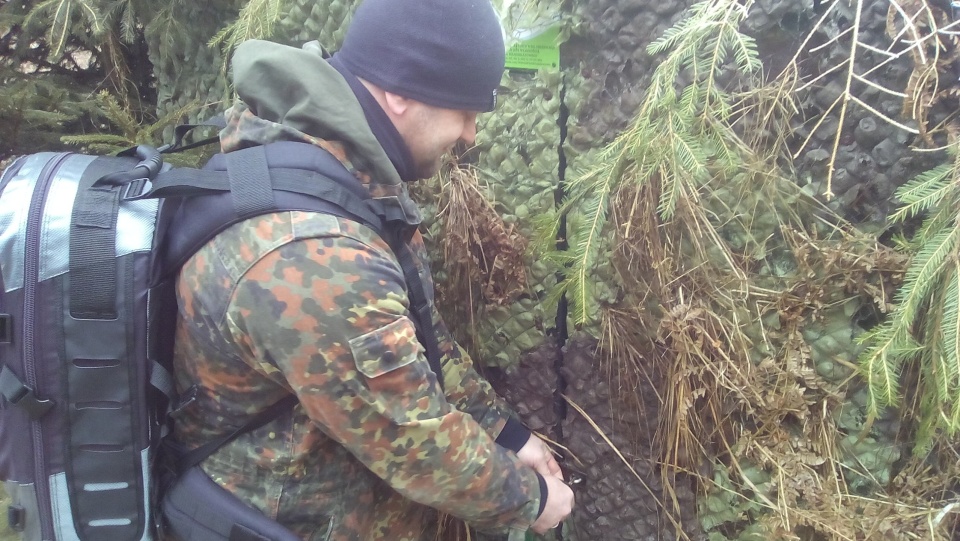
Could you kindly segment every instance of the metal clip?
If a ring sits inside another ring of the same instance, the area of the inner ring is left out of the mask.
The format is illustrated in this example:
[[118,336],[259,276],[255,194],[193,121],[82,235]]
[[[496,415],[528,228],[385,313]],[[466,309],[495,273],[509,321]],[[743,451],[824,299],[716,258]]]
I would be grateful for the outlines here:
[[175,419],[180,417],[189,407],[197,401],[199,390],[199,385],[193,385],[181,394],[176,402],[172,407],[169,416]]
[[585,487],[587,482],[587,475],[582,471],[573,466],[566,459],[565,461],[562,456],[558,463],[564,476],[565,483],[573,489],[579,489]]

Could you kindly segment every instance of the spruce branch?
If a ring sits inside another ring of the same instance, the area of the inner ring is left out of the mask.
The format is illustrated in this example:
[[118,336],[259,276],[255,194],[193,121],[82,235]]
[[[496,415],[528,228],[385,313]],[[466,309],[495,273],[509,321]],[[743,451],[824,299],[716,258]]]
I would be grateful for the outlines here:
[[938,430],[953,435],[958,427],[953,421],[954,404],[960,397],[960,267],[960,222],[957,217],[960,189],[957,183],[958,165],[955,160],[918,175],[898,189],[896,196],[904,205],[890,217],[893,223],[925,214],[926,218],[912,240],[914,253],[903,282],[895,297],[895,307],[883,324],[865,337],[868,347],[860,358],[861,370],[871,389],[870,408],[875,415],[882,406],[898,404],[900,399],[899,382],[902,363],[915,360],[919,362],[921,378],[918,392],[921,406],[915,452],[926,452]]
[[225,67],[233,51],[240,43],[252,39],[267,39],[273,35],[276,25],[283,17],[285,5],[284,0],[251,0],[240,10],[237,20],[221,29],[209,42],[210,47],[220,47],[223,53]]
[[51,57],[59,57],[64,51],[69,38],[72,33],[73,24],[78,16],[87,24],[94,36],[99,36],[104,32],[103,17],[96,2],[85,0],[44,0],[32,8],[24,20],[24,28],[34,28],[38,26],[47,26],[46,35],[51,47],[50,52]]
[[[732,0],[707,0],[693,5],[686,16],[647,48],[653,54],[662,53],[665,57],[653,74],[647,92],[633,121],[628,128],[599,154],[600,167],[571,179],[559,216],[570,217],[575,214],[581,218],[568,222],[571,255],[566,277],[560,286],[570,297],[570,306],[577,325],[586,324],[592,303],[590,276],[600,254],[600,237],[613,226],[620,241],[633,238],[635,225],[646,218],[637,216],[640,190],[651,185],[657,201],[656,215],[660,221],[688,228],[690,232],[680,244],[690,242],[701,255],[717,250],[722,261],[733,269],[738,265],[706,212],[699,204],[700,191],[717,171],[734,171],[743,164],[743,154],[750,151],[730,127],[729,118],[740,108],[733,105],[741,99],[719,83],[718,75],[730,62],[745,77],[755,77],[761,69],[755,41],[738,30],[751,2],[743,3]],[[616,201],[632,201],[630,208],[618,215],[618,223],[609,225],[610,206]],[[675,85],[678,80],[690,81],[679,88]],[[742,271],[732,270],[735,276],[743,277]],[[558,230],[556,224],[547,231]]]
[[899,315],[899,324],[906,329],[921,317],[919,311],[926,298],[942,284],[941,274],[950,258],[957,256],[957,249],[960,244],[960,224],[955,222],[950,228],[938,232],[924,244],[914,258],[906,274],[903,285],[898,293]]
[[955,192],[956,188],[953,184],[954,165],[950,164],[941,164],[933,169],[926,171],[915,177],[896,190],[895,197],[904,204],[888,218],[893,222],[902,222],[912,217],[920,215],[931,208],[940,204],[951,192]]
[[864,342],[871,344],[860,356],[859,366],[870,391],[868,406],[870,415],[878,415],[882,407],[899,403],[899,382],[902,357],[906,354],[917,352],[918,348],[904,348],[904,345],[911,342],[910,335],[890,321],[863,336]]
[[[839,120],[836,132],[831,135],[824,196],[829,199],[833,197],[833,182],[845,122],[849,115],[851,106],[857,106],[899,130],[920,136],[932,144],[932,140],[926,129],[924,119],[931,102],[924,97],[936,94],[938,83],[938,68],[941,45],[935,18],[926,0],[913,1],[910,10],[905,7],[905,0],[888,0],[890,5],[887,21],[887,33],[891,41],[884,47],[865,42],[863,38],[864,12],[872,6],[862,0],[851,0],[852,23],[819,46],[808,49],[809,41],[826,27],[827,21],[837,16],[835,12],[842,2],[837,1],[829,4],[780,76],[793,77],[799,72],[798,63],[802,55],[840,46],[846,46],[846,57],[798,87],[797,91],[802,92],[839,73],[843,81],[841,93],[824,111],[809,134],[793,153],[794,160],[807,149],[814,134],[824,126],[824,120],[835,115]],[[919,128],[884,113],[856,93],[860,85],[904,100],[904,112],[918,122]],[[904,89],[892,88],[889,84],[872,78],[883,66],[906,57],[914,59],[915,71]],[[882,56],[881,60],[865,70],[860,67],[862,57],[868,53]]]
[[935,358],[933,384],[939,400],[943,404],[948,404],[956,397],[953,393],[957,388],[957,384],[960,379],[960,260],[955,258],[952,262],[952,268],[945,279],[946,287],[943,293],[943,306],[941,326],[938,334],[942,339],[944,343],[941,349],[942,353]]

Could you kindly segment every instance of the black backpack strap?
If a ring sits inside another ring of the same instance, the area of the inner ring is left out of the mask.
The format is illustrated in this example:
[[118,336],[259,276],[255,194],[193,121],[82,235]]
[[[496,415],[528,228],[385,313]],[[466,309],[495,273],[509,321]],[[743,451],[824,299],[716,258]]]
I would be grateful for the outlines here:
[[[117,273],[115,259],[116,227],[122,187],[107,185],[91,185],[101,177],[94,172],[93,176],[85,172],[78,189],[70,227],[69,264],[71,289],[70,300],[70,315],[78,319],[108,320],[117,318],[116,303]],[[88,169],[92,170],[101,165],[94,161]]]
[[107,535],[97,523],[123,518],[127,524],[111,524],[111,536],[121,536],[140,531],[144,520],[142,505],[147,488],[143,480],[146,464],[140,435],[150,433],[140,409],[147,399],[147,389],[137,384],[145,375],[137,331],[144,322],[138,318],[139,287],[144,285],[135,274],[135,267],[145,262],[148,255],[143,249],[140,255],[119,255],[117,248],[118,224],[122,195],[127,183],[138,178],[150,178],[163,163],[144,152],[142,163],[122,158],[102,157],[89,162],[79,175],[69,228],[69,272],[61,284],[65,313],[59,328],[59,348],[64,360],[60,366],[63,403],[62,442],[67,475],[64,486],[74,503],[73,514],[81,538]]
[[[197,250],[230,225],[261,214],[283,210],[300,210],[327,213],[351,219],[370,227],[386,240],[395,254],[403,272],[418,338],[424,346],[430,366],[443,387],[439,343],[424,283],[408,243],[416,227],[403,221],[400,209],[391,210],[372,198],[337,159],[321,148],[303,143],[285,142],[246,148],[215,157],[205,169],[178,168],[159,173],[147,191],[135,198],[183,198],[179,217],[174,219],[186,233],[169,239],[164,267],[167,275],[179,268]],[[232,209],[224,205],[223,197],[231,197]],[[264,179],[269,179],[270,189]]]
[[[205,120],[194,124],[180,124],[174,128],[174,142],[162,146],[157,149],[158,153],[167,154],[177,153],[208,145],[220,141],[219,133],[215,136],[207,138],[188,144],[184,144],[183,141],[188,134],[197,127],[211,127],[224,128],[226,125],[226,120],[224,114],[219,114]],[[130,147],[116,154],[119,156],[134,156],[140,147]]]
[[[223,154],[215,155],[202,170],[187,168],[178,168],[161,173],[146,190],[139,194],[131,194],[131,198],[194,196],[232,190],[229,172],[239,160],[266,160],[266,167],[270,173],[271,185],[274,190],[307,195],[346,208],[347,204],[354,207],[346,209],[368,223],[405,223],[405,216],[401,207],[385,207],[372,200],[370,194],[344,166],[337,158],[322,148],[305,143],[284,141],[265,145],[246,148]],[[361,201],[360,205],[353,205],[353,199]],[[338,191],[347,191],[347,195],[340,195]]]
[[[378,216],[378,209],[367,200],[358,197],[349,189],[335,182],[330,182],[329,177],[320,173],[298,169],[284,169],[270,168],[269,174],[273,189],[267,192],[272,196],[274,191],[298,194],[325,201],[345,210],[366,225],[373,225],[376,231],[382,230],[385,217]],[[232,192],[233,184],[246,187],[253,177],[235,174],[232,180],[229,171],[214,171],[177,168],[160,174],[149,189],[134,199],[151,198],[192,197]],[[271,206],[266,206],[264,193],[252,192],[244,195],[233,195],[233,201],[236,221],[283,209],[276,203]],[[249,149],[228,154],[242,153]]]
[[297,395],[288,395],[251,418],[245,423],[231,432],[185,453],[179,457],[176,467],[177,471],[181,473],[199,464],[225,445],[231,442],[241,435],[257,429],[278,418],[285,413],[292,410],[299,402]]
[[223,488],[215,482],[199,468],[188,469],[165,494],[162,501],[165,531],[172,535],[160,535],[164,539],[171,538],[186,541],[301,541],[301,538]]
[[270,212],[277,208],[271,173],[267,163],[266,152],[263,146],[255,146],[238,151],[227,153],[226,158],[228,166],[227,173],[235,210],[238,216],[256,215]]
[[116,230],[120,203],[133,185],[145,185],[157,175],[162,165],[162,159],[155,149],[144,145],[134,148],[134,154],[140,161],[131,168],[117,171],[115,165],[108,161],[94,160],[84,171],[80,179],[72,214],[69,237],[70,305],[70,316],[79,319],[110,320],[117,318],[116,301],[117,281],[115,261]]
[[211,127],[224,128],[226,125],[226,120],[224,114],[219,114],[196,124],[182,124],[177,126],[174,130],[174,142],[159,149],[161,153],[173,153],[185,151],[219,141],[219,135],[201,140],[193,143],[184,145],[183,140],[192,130],[198,127]]
[[[426,351],[426,355],[431,369],[437,377],[439,385],[443,388],[443,380],[439,342],[432,315],[432,308],[426,294],[423,281],[409,245],[409,236],[405,234],[405,238],[397,236],[394,242],[390,243],[404,274],[410,306],[410,310],[414,318],[417,336]],[[408,233],[413,234],[414,229],[410,229]]]

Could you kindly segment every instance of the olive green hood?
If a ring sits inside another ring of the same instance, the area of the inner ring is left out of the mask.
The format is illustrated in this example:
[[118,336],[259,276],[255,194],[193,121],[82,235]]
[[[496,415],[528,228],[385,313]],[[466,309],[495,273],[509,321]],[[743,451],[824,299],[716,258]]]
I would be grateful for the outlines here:
[[373,197],[388,205],[395,205],[402,209],[408,223],[417,224],[422,218],[420,211],[411,199],[399,174],[368,125],[361,106],[346,81],[322,56],[322,50],[317,42],[310,42],[301,49],[259,40],[249,40],[238,47],[232,59],[234,88],[242,102],[227,112],[227,127],[221,134],[223,151],[282,140],[302,140],[330,149],[330,143],[343,149],[342,153],[333,152],[349,169],[357,171],[357,176],[369,189]]

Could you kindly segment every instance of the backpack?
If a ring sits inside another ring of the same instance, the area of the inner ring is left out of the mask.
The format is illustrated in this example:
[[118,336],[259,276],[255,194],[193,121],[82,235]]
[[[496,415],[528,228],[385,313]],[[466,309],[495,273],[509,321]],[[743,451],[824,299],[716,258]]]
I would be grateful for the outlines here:
[[[168,167],[155,149],[144,146],[118,157],[46,152],[20,157],[0,176],[0,476],[11,499],[7,512],[9,526],[28,541],[144,541],[158,538],[158,529],[166,527],[183,541],[206,539],[279,541],[298,538],[214,484],[196,465],[227,442],[274,419],[298,403],[290,396],[217,440],[185,453],[171,453],[165,443],[178,402],[171,373],[176,304],[172,286],[181,265],[217,233],[244,219],[282,209],[324,212],[358,221],[374,229],[391,245],[402,266],[411,303],[411,315],[434,372],[440,375],[438,344],[423,283],[406,242],[415,228],[373,199],[333,155],[306,143],[280,142],[215,156],[202,170]],[[157,511],[162,499],[165,518]]]

